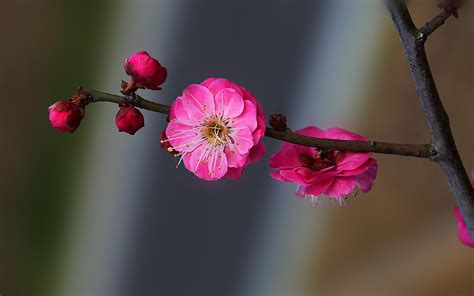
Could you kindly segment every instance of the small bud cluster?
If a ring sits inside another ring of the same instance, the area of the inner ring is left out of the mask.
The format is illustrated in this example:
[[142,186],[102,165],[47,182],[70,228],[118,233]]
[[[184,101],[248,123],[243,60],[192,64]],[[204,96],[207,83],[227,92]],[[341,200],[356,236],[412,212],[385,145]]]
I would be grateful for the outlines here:
[[[121,83],[121,92],[125,96],[123,101],[119,105],[119,109],[115,117],[116,125],[119,131],[133,135],[144,126],[144,118],[142,113],[132,105],[137,101],[136,91],[139,89],[144,89],[161,90],[160,85],[165,82],[168,70],[146,52],[142,51],[135,54],[126,59],[124,66],[125,71],[130,77],[130,81]],[[90,103],[90,97],[80,88],[73,97],[67,100],[59,101],[49,107],[49,117],[51,125],[58,131],[72,133],[78,128],[85,113],[85,106]]]

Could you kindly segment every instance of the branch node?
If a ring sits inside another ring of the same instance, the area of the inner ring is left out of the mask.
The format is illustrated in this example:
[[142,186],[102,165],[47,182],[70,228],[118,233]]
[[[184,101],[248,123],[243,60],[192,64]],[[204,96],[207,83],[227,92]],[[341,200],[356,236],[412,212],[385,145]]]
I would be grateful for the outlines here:
[[427,39],[427,37],[425,33],[423,31],[419,30],[418,30],[416,34],[415,41],[417,45],[421,45],[425,43]]

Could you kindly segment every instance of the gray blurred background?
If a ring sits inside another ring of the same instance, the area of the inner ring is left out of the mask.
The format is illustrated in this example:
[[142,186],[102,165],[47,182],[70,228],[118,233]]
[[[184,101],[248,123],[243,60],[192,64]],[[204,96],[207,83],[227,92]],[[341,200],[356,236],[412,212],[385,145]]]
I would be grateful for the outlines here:
[[[378,155],[379,175],[373,190],[347,202],[347,207],[323,206],[313,208],[293,196],[295,186],[270,179],[267,159],[282,143],[266,138],[267,153],[263,161],[248,167],[241,179],[208,183],[199,180],[182,167],[175,169],[176,160],[160,150],[160,133],[166,125],[164,116],[144,111],[146,127],[133,136],[117,132],[114,121],[117,106],[105,103],[88,106],[81,128],[73,135],[59,134],[48,125],[47,107],[55,101],[71,95],[79,85],[117,93],[121,79],[125,79],[123,60],[135,51],[146,50],[168,68],[169,75],[162,92],[142,92],[146,97],[169,105],[188,84],[200,82],[208,77],[225,77],[250,89],[262,104],[266,114],[284,112],[293,130],[312,124],[324,128],[340,126],[380,141],[427,143],[429,135],[395,30],[383,5],[379,1],[249,0],[63,1],[24,1],[5,2],[0,20],[2,39],[0,77],[4,103],[0,118],[1,151],[0,188],[0,295],[243,295],[248,296],[365,295],[473,295],[474,258],[472,251],[457,242],[454,200],[438,167],[426,160]],[[438,86],[451,120],[458,146],[467,168],[474,168],[473,86],[474,14],[472,6],[461,9],[459,20],[451,19],[428,42],[428,52]],[[427,0],[410,5],[417,25],[439,12],[435,4]]]

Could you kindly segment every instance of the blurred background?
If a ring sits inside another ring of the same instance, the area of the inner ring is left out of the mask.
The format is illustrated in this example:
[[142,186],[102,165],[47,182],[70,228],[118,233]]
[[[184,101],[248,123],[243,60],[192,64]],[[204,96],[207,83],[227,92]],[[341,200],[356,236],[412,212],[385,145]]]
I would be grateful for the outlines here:
[[[285,113],[293,130],[312,124],[324,128],[340,126],[377,140],[426,144],[429,135],[399,41],[387,12],[380,1],[252,0],[227,1],[209,0],[104,1],[100,0],[64,1],[15,1],[2,4],[0,78],[4,101],[0,119],[1,150],[0,189],[0,295],[194,295],[297,296],[316,295],[474,295],[474,259],[472,251],[457,241],[453,210],[455,203],[440,169],[430,161],[376,154],[380,169],[374,190],[348,201],[346,207],[326,206],[313,207],[294,197],[295,186],[270,179],[267,159],[282,143],[266,138],[267,152],[264,160],[247,168],[242,179],[207,183],[199,180],[182,167],[175,169],[176,160],[160,150],[160,133],[166,125],[164,116],[144,111],[146,127],[134,136],[117,132],[114,121],[117,106],[107,103],[90,105],[80,128],[74,135],[58,133],[49,125],[47,107],[57,100],[70,96],[79,85],[117,93],[121,79],[125,79],[123,60],[132,53],[145,49],[170,70],[162,92],[144,92],[143,96],[169,105],[189,83],[198,83],[208,77],[225,77],[250,89],[261,102],[267,115],[277,112]],[[472,123],[474,83],[474,13],[472,6],[461,9],[459,21],[453,18],[430,38],[426,49],[466,167],[474,168],[474,127]],[[433,1],[414,1],[410,7],[417,25],[439,12]]]

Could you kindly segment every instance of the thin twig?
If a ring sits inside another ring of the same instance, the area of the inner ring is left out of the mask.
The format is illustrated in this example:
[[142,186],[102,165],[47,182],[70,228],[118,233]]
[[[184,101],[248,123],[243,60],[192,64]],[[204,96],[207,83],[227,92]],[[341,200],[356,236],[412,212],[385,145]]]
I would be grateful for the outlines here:
[[427,22],[419,29],[420,37],[424,39],[424,40],[445,23],[447,19],[455,13],[461,6],[461,4],[459,3],[448,9],[442,9],[440,13]]
[[[409,156],[421,158],[430,158],[436,154],[430,145],[423,145],[403,144],[389,143],[374,141],[358,141],[336,140],[303,136],[289,130],[279,131],[267,126],[265,135],[271,138],[304,146],[313,147],[325,150],[352,151],[357,152],[369,152],[387,154],[392,154],[404,156]],[[81,89],[80,91],[89,96],[90,102],[105,102],[120,103],[125,97],[94,90],[86,89]],[[170,109],[169,106],[153,102],[140,97],[133,103],[137,107],[164,114],[168,114]]]
[[[432,137],[432,144],[437,153],[432,159],[438,163],[447,177],[451,190],[454,194],[458,205],[469,230],[471,237],[474,237],[474,191],[472,187],[467,173],[457,150],[451,129],[448,116],[444,108],[434,81],[424,47],[424,42],[419,42],[419,36],[404,0],[387,0],[389,10],[393,21],[396,27],[403,46],[406,58],[415,83],[416,89],[421,102]],[[441,21],[437,19],[431,29],[426,32],[434,31]]]

